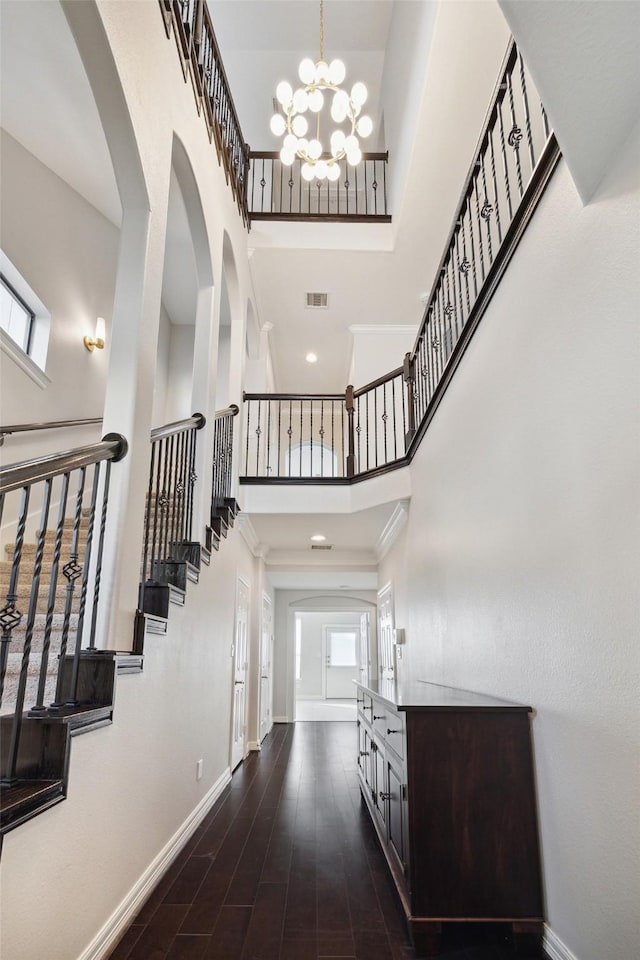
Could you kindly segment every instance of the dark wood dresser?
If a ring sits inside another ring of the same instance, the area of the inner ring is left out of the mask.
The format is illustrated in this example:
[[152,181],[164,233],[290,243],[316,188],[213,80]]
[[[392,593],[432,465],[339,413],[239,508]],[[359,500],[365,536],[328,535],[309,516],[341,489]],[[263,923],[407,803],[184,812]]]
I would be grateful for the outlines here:
[[532,708],[491,697],[421,681],[403,685],[382,681],[367,686],[357,683],[357,709],[358,763],[361,793],[368,808],[400,896],[418,956],[437,954],[444,923],[467,921],[510,922],[519,955],[540,956],[543,918],[538,833],[529,716]]

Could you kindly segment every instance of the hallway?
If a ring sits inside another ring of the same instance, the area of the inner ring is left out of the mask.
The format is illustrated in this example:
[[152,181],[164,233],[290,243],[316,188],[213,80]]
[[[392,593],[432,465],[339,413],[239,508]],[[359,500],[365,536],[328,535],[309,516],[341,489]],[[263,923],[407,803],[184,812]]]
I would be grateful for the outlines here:
[[[258,753],[252,753],[234,774],[232,783],[189,841],[111,955],[110,960],[319,960],[323,958],[358,958],[362,960],[413,960],[403,921],[372,826],[360,801],[355,764],[355,730],[351,723],[305,723],[301,725],[276,725]],[[502,928],[449,932],[440,956],[449,960],[510,960],[514,956]]]

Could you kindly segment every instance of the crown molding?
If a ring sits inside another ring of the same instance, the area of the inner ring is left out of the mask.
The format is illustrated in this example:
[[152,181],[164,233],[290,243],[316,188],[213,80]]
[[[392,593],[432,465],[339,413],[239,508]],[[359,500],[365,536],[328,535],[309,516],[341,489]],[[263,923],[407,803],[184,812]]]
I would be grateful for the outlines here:
[[349,332],[353,334],[375,334],[380,335],[403,334],[417,333],[419,324],[354,324],[349,326]]
[[398,502],[389,520],[380,535],[374,549],[378,561],[382,560],[392,547],[407,521],[409,506],[409,499],[403,499]]
[[257,558],[266,559],[270,549],[261,543],[248,515],[241,512],[235,519],[235,523],[239,531],[253,556]]

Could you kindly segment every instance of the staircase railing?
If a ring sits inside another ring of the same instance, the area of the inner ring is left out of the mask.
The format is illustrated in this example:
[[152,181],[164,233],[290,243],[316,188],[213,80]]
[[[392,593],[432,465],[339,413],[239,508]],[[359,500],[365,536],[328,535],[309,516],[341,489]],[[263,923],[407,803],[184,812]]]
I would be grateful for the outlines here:
[[244,140],[208,9],[204,0],[160,0],[168,37],[173,27],[181,59],[185,81],[190,72],[199,109],[202,105],[210,138],[214,141],[218,159],[224,170],[227,182],[231,188],[244,222],[249,223],[246,191],[249,149]]
[[[63,715],[77,706],[80,657],[88,625],[88,651],[95,651],[104,537],[108,511],[111,464],[124,458],[128,442],[119,434],[107,434],[102,441],[60,453],[0,468],[0,521],[6,508],[15,508],[15,541],[5,547],[9,559],[3,562],[3,592],[6,598],[0,613],[0,705],[10,699],[13,718],[9,734],[3,721],[3,735],[8,734],[8,749],[3,750],[2,781],[4,786],[16,782],[26,696],[34,694],[29,717]],[[17,635],[23,639],[19,671],[8,674],[11,642]],[[58,656],[53,702],[44,705],[51,681],[49,665],[53,652]],[[38,517],[34,543],[27,543],[34,504]],[[39,663],[34,674],[32,660],[36,640],[39,649]],[[54,528],[49,529],[51,510],[58,512]],[[59,587],[61,575],[67,580],[64,595]],[[46,597],[41,596],[41,586],[48,582]],[[9,698],[5,697],[8,678],[11,686]]]
[[406,378],[411,390],[415,433],[411,439],[410,454],[427,426],[506,268],[560,157],[558,145],[550,130],[546,113],[516,45],[512,39],[481,134],[476,152],[463,188],[462,195],[426,305],[416,342],[406,362]]
[[4,444],[5,437],[16,434],[21,433],[84,426],[96,425],[102,423],[102,417],[94,418],[74,419],[57,421],[16,424],[4,426],[0,426],[0,446]]
[[151,446],[149,480],[147,493],[140,598],[140,610],[145,610],[145,592],[151,587],[172,583],[179,588],[184,585],[173,581],[176,566],[191,560],[193,543],[192,532],[194,489],[197,478],[195,470],[197,433],[207,423],[203,414],[195,413],[189,418],[154,429],[151,433]]
[[279,153],[249,151],[248,210],[252,220],[308,220],[364,222],[370,221],[391,222],[387,207],[387,175],[388,153],[364,153],[362,161],[356,168],[349,167],[345,159],[339,161],[340,177],[335,181],[323,180],[305,181],[301,174],[302,161],[297,157],[291,166],[286,166],[281,162]]
[[[281,483],[348,483],[409,463],[472,337],[558,163],[560,151],[523,60],[512,39],[491,103],[426,305],[413,350],[406,355],[403,366],[358,390],[348,387],[344,395],[310,397],[296,394],[245,394],[246,431],[242,483],[277,481]],[[318,452],[326,446],[326,430],[319,404],[332,404],[328,421],[339,439],[329,447],[331,468],[319,463]]]
[[234,420],[240,409],[234,404],[229,407],[215,412],[212,472],[212,515],[220,507],[225,506],[232,497]]
[[388,374],[356,390],[349,385],[343,394],[245,394],[245,433],[241,478],[243,483],[272,480],[280,482],[347,483],[397,466],[405,455],[405,438],[408,431],[407,399],[402,366]]

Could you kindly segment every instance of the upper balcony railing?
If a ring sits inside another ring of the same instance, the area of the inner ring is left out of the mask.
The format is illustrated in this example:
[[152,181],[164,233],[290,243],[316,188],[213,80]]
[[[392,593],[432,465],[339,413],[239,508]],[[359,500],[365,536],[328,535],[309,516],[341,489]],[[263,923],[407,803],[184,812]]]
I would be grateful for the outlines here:
[[246,186],[248,170],[248,147],[244,140],[208,9],[204,0],[160,0],[168,37],[173,25],[185,79],[190,73],[199,110],[202,105],[209,133],[215,144],[219,162],[224,169],[227,182],[231,188],[244,221],[248,226],[249,220],[246,198]]
[[355,168],[348,167],[345,160],[340,161],[341,174],[339,180],[306,182],[301,175],[301,162],[298,158],[291,167],[284,167],[277,152],[251,152],[243,137],[209,12],[205,0],[160,0],[167,36],[175,35],[185,81],[191,78],[198,108],[203,110],[210,137],[214,141],[219,160],[247,227],[253,219],[370,222],[390,222],[387,201],[387,175],[388,155],[384,153],[365,153],[361,164]]
[[[420,441],[550,179],[561,154],[549,126],[547,117],[515,42],[511,41],[498,81],[426,305],[416,342],[401,368],[359,390],[348,387],[344,395],[326,398],[291,395],[246,395],[244,482],[351,482],[410,462]],[[339,441],[328,446],[330,470],[321,452],[327,447],[327,419]],[[342,428],[335,429],[337,415]]]
[[362,161],[357,167],[349,167],[345,158],[339,161],[340,177],[336,181],[322,180],[305,181],[301,174],[302,161],[298,157],[291,166],[284,166],[278,153],[250,151],[249,156],[248,207],[251,220],[310,220],[364,222],[370,221],[391,222],[387,204],[387,153],[364,153]]

